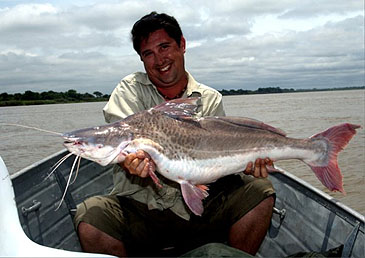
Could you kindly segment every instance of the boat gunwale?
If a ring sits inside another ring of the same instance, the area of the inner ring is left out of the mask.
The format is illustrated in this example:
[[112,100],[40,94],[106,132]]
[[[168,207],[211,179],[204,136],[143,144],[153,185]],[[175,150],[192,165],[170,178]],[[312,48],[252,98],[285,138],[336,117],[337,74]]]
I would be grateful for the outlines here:
[[[281,168],[276,166],[277,169],[281,170],[281,172],[270,173],[270,175],[276,178],[278,181],[284,181],[277,177],[282,176],[293,185],[295,184],[300,186],[302,189],[298,190],[302,193],[308,196],[320,204],[333,212],[338,216],[350,223],[349,217],[343,214],[344,212],[351,215],[355,220],[360,221],[362,227],[360,227],[364,232],[365,216],[353,209],[348,206],[337,199],[331,196],[318,188],[315,187],[309,183],[304,180],[285,170]],[[326,202],[333,206],[332,207],[326,206]],[[321,198],[325,200],[325,201],[319,199]],[[305,189],[306,191],[301,190]],[[350,221],[353,222],[353,220]]]
[[64,153],[66,154],[69,151],[65,149],[63,149],[48,156],[26,167],[10,175],[11,180],[17,178],[23,174],[24,174],[30,170],[42,164],[47,162],[52,159]]

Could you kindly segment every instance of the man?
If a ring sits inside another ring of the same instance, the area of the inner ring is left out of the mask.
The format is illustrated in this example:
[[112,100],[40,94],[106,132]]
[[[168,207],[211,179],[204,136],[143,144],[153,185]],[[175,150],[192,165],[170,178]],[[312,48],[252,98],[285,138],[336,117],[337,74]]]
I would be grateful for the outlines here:
[[[159,176],[163,188],[158,188],[148,176],[148,165],[155,165],[146,152],[138,151],[127,156],[124,162],[114,167],[114,189],[110,195],[93,197],[88,199],[79,205],[75,221],[81,244],[85,251],[111,254],[120,256],[133,255],[142,256],[177,255],[209,242],[227,242],[232,246],[252,254],[256,253],[267,231],[270,222],[274,200],[274,191],[271,184],[267,179],[266,165],[273,163],[267,159],[248,164],[245,173],[255,176],[237,175],[225,177],[210,185],[209,195],[204,201],[204,212],[201,217],[191,213],[184,203],[178,184]],[[201,97],[201,102],[198,108],[197,116],[225,116],[221,94],[211,88],[199,83],[185,70],[184,57],[186,43],[177,21],[170,16],[153,12],[136,22],[132,30],[133,45],[145,67],[146,73],[134,73],[122,79],[113,92],[103,111],[107,122],[113,122],[171,99],[191,97]]]

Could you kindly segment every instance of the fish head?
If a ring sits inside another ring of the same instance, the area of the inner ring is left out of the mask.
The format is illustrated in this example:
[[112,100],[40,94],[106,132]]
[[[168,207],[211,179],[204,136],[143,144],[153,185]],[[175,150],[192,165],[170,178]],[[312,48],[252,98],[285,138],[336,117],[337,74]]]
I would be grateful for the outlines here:
[[133,138],[133,133],[128,124],[121,121],[112,124],[82,129],[69,132],[62,135],[64,142],[64,146],[72,153],[81,157],[98,163],[103,166],[110,164],[123,162],[126,154],[123,151]]

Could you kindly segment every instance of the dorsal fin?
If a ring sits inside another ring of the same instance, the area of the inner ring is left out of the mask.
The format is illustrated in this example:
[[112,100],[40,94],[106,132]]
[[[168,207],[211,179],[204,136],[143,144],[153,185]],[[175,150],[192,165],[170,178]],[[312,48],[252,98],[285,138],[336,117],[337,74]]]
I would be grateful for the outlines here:
[[235,125],[248,127],[266,130],[286,137],[286,133],[282,130],[269,125],[255,119],[243,117],[205,117],[202,119],[207,120],[211,119],[214,120],[219,120],[230,123]]
[[162,112],[169,116],[174,117],[172,118],[187,117],[191,117],[195,115],[197,110],[198,102],[200,100],[199,96],[194,98],[181,98],[168,101],[158,105],[150,109],[151,111],[153,110]]
[[[198,121],[193,118],[196,113],[198,105],[199,97],[192,98],[181,98],[168,101],[158,105],[150,109],[152,111],[157,111],[162,112],[167,115],[173,118],[196,125],[196,126],[201,127]],[[286,137],[286,133],[280,129],[269,125],[255,119],[243,117],[205,117],[202,119],[207,120],[211,119],[216,120],[218,119],[222,121],[240,126],[244,126],[254,128],[266,130]]]

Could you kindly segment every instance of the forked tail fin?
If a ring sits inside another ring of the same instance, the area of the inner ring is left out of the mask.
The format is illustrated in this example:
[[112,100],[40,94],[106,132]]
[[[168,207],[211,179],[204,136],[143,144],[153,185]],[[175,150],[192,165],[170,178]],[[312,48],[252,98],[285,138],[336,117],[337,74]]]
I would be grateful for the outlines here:
[[334,191],[339,191],[345,194],[344,188],[343,187],[342,174],[338,166],[337,156],[340,151],[344,149],[344,148],[356,133],[356,129],[360,128],[361,126],[353,124],[345,123],[330,128],[325,131],[315,135],[310,138],[313,139],[317,139],[326,138],[329,144],[327,160],[328,162],[322,166],[317,164],[316,165],[308,164],[314,172],[318,178],[329,190]]

